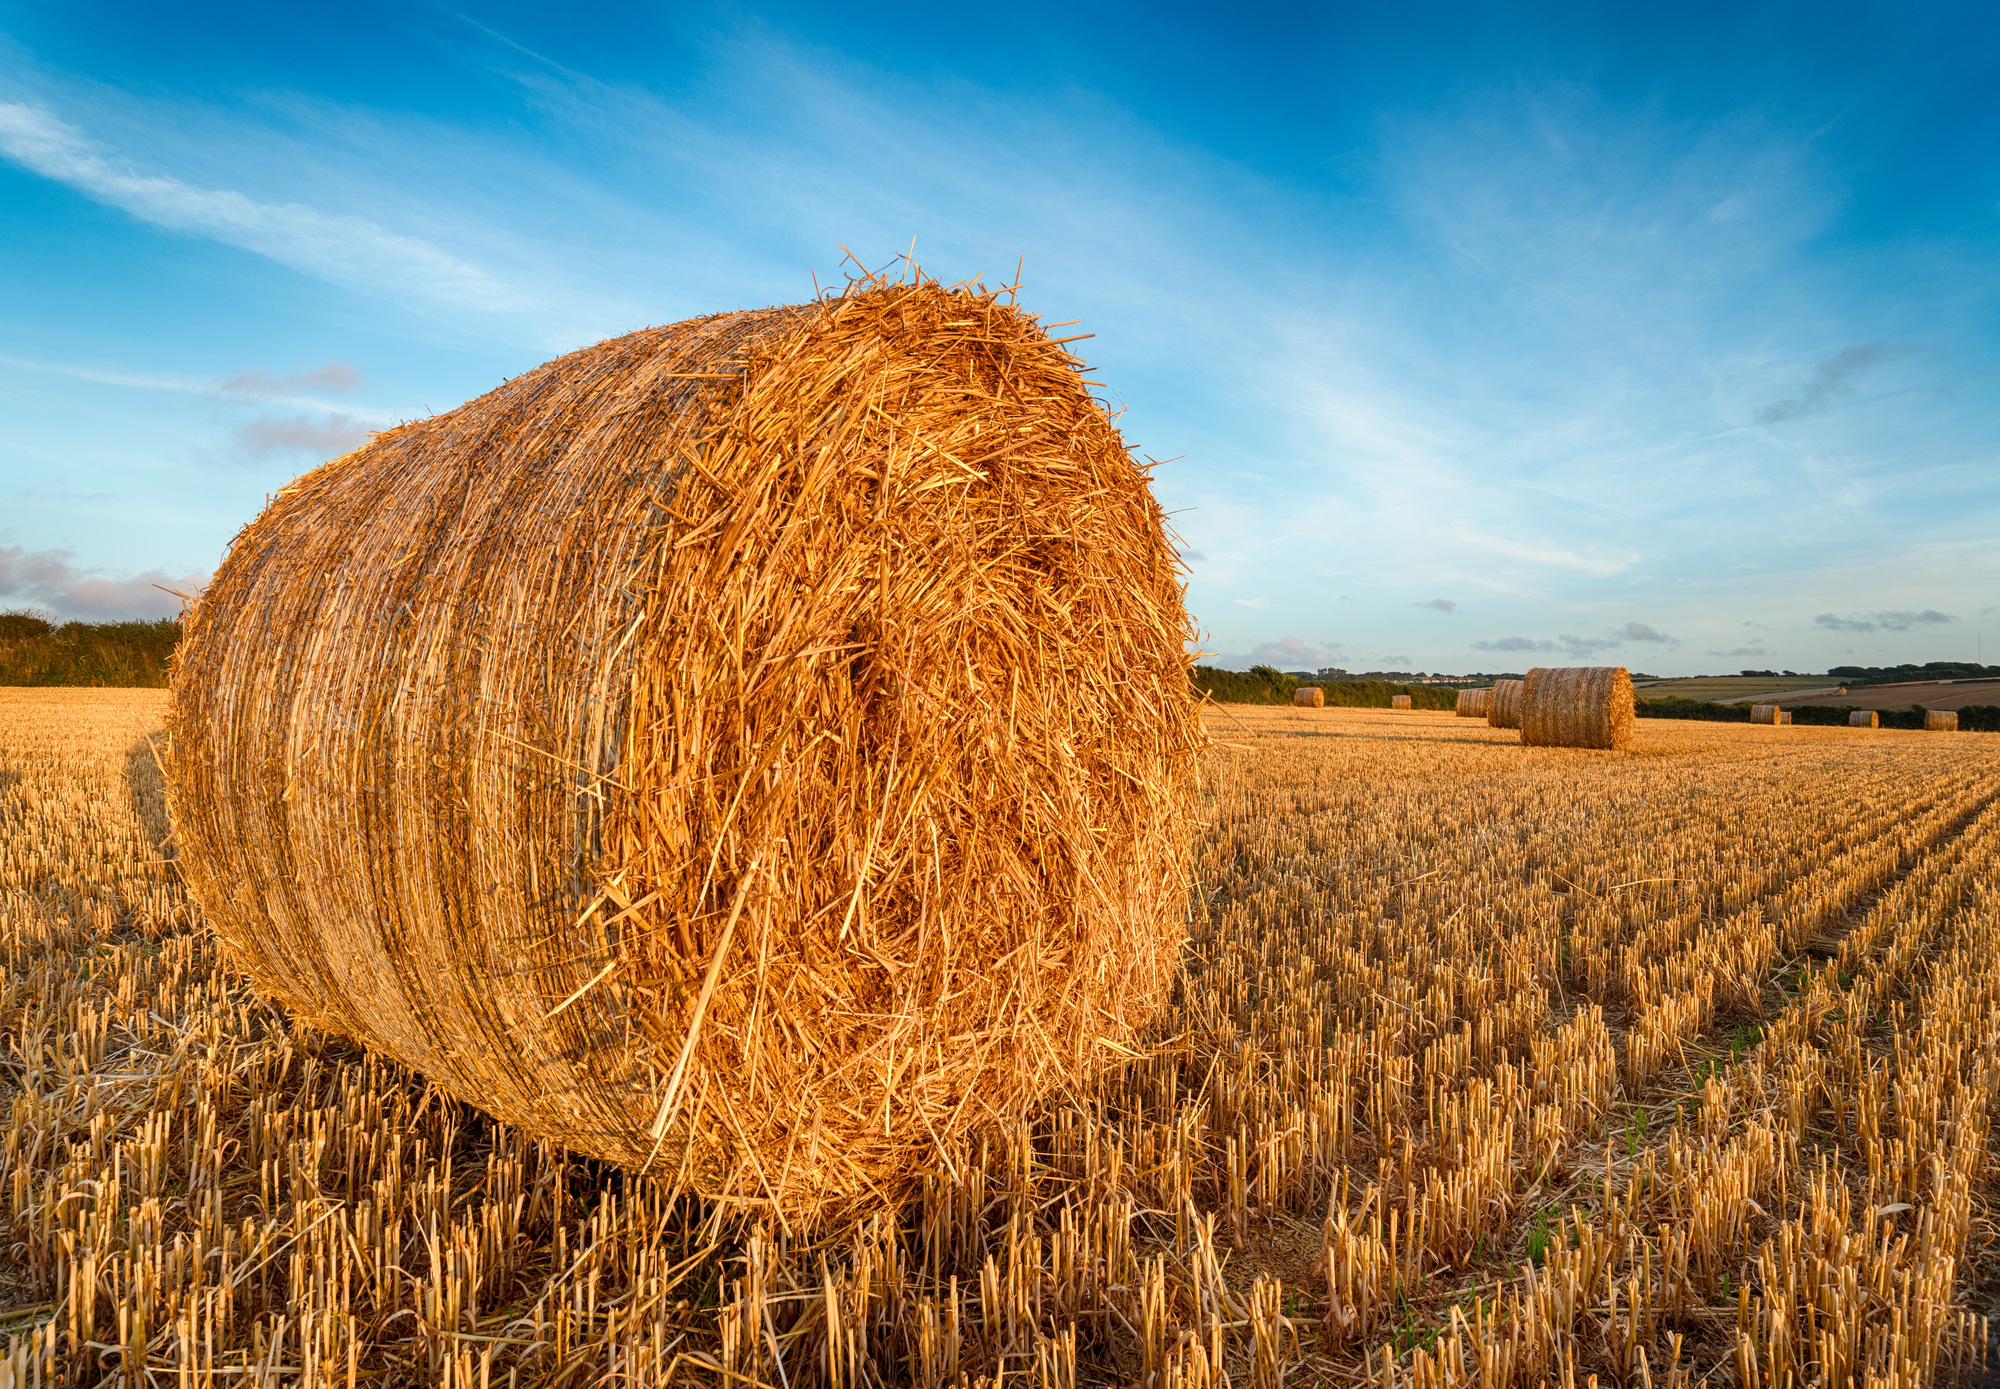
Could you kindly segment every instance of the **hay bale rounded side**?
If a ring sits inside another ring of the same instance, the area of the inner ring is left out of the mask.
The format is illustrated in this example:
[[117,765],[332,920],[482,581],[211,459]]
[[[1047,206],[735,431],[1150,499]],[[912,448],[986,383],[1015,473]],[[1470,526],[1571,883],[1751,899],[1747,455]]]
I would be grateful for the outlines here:
[[1772,703],[1754,705],[1751,710],[1750,720],[1752,724],[1776,726],[1788,721],[1780,717],[1784,712],[1779,705]]
[[1493,690],[1489,688],[1459,690],[1457,694],[1455,710],[1458,717],[1483,719],[1487,717],[1490,707]]
[[1317,686],[1300,686],[1294,690],[1294,704],[1299,707],[1324,708],[1324,693],[1322,688]]
[[1878,728],[1880,724],[1879,712],[1872,710],[1855,710],[1850,713],[1848,722],[1850,727]]
[[444,415],[397,428],[287,486],[239,537],[189,624],[175,668],[170,788],[186,879],[237,966],[304,1020],[378,1048],[483,1109],[570,1148],[791,1220],[827,1219],[908,1198],[941,1147],[1117,1060],[1166,995],[1183,933],[1200,728],[1184,653],[1191,634],[1160,507],[1073,357],[1001,296],[921,282],[644,330],[562,357]]
[[1521,713],[1525,684],[1524,680],[1504,679],[1496,682],[1492,690],[1487,712],[1489,726],[1498,728],[1519,729],[1521,725]]
[[1391,710],[1408,711],[1412,706],[1412,700],[1410,695],[1406,694],[1391,695]]
[[1622,667],[1535,668],[1529,671],[1524,682],[1521,717],[1522,742],[1527,745],[1622,750],[1629,747],[1635,721],[1634,694],[1628,671]]
[[1957,731],[1959,727],[1959,719],[1958,712],[1954,710],[1925,710],[1925,731]]

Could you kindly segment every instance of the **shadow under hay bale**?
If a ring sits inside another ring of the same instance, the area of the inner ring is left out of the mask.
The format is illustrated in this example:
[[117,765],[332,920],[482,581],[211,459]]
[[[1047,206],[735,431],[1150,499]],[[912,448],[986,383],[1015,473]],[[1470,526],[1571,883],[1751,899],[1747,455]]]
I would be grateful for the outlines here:
[[1635,719],[1633,688],[1627,669],[1622,667],[1535,668],[1529,671],[1524,682],[1521,719],[1522,742],[1527,745],[1622,750],[1629,748]]
[[1293,701],[1294,705],[1299,707],[1322,708],[1325,702],[1323,690],[1316,686],[1301,686],[1294,690]]
[[309,1023],[362,1040],[529,1133],[793,1222],[900,1203],[962,1136],[1120,1059],[1165,995],[1183,932],[1199,723],[1188,677],[1188,626],[1160,507],[1072,356],[1000,293],[867,281],[838,297],[645,329],[557,359],[450,413],[388,431],[286,487],[242,534],[190,622],[175,672],[170,791],[187,880],[238,966]]
[[1489,726],[1497,728],[1517,729],[1521,728],[1521,711],[1525,684],[1524,680],[1504,679],[1496,682],[1492,690],[1487,712]]

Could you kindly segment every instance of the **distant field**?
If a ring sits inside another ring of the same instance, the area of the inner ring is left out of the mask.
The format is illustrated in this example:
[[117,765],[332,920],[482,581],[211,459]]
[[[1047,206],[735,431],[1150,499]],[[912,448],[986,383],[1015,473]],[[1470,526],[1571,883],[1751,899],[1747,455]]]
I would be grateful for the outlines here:
[[1836,678],[1819,675],[1791,677],[1699,677],[1641,682],[1635,682],[1635,691],[1640,699],[1674,697],[1725,702],[1734,702],[1769,694],[1782,694],[1793,691],[1838,689],[1843,682]]
[[1790,707],[1813,704],[1850,706],[1861,709],[1904,709],[1913,704],[1922,704],[1926,709],[1955,710],[1971,705],[2000,705],[2000,680],[1965,680],[1956,681],[1851,687],[1847,695],[1834,695],[1781,701]]

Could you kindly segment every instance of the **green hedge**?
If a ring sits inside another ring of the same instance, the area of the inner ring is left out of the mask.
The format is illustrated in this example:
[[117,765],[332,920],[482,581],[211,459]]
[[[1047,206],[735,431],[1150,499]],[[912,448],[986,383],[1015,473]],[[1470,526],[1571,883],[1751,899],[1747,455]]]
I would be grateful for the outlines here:
[[0,614],[0,685],[29,686],[165,687],[168,682],[168,661],[180,635],[180,623],[172,618],[149,622],[89,623],[73,622],[57,625],[27,613]]
[[1206,695],[1221,703],[1241,704],[1292,705],[1295,690],[1302,685],[1316,686],[1323,691],[1325,704],[1330,707],[1390,708],[1393,695],[1409,694],[1414,709],[1455,710],[1457,694],[1455,689],[1367,680],[1304,680],[1267,666],[1256,666],[1243,673],[1197,665],[1190,674],[1197,695]]

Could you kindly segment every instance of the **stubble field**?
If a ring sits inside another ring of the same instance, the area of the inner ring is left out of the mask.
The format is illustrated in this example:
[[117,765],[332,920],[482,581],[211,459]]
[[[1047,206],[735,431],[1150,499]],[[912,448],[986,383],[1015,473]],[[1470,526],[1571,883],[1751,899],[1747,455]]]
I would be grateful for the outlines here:
[[1450,1384],[1937,1383],[1969,1367],[1981,1344],[1995,1182],[1991,1123],[2000,1052],[2000,739],[1967,735],[1641,722],[1630,755],[1535,748],[1451,715],[1237,708],[1213,711],[1191,942],[1177,999],[1140,1055],[951,1159],[917,1205],[832,1233],[734,1226],[657,1185],[566,1157],[255,999],[225,971],[178,886],[149,738],[162,724],[162,691],[0,689],[0,1340],[0,1385],[709,1385]]

